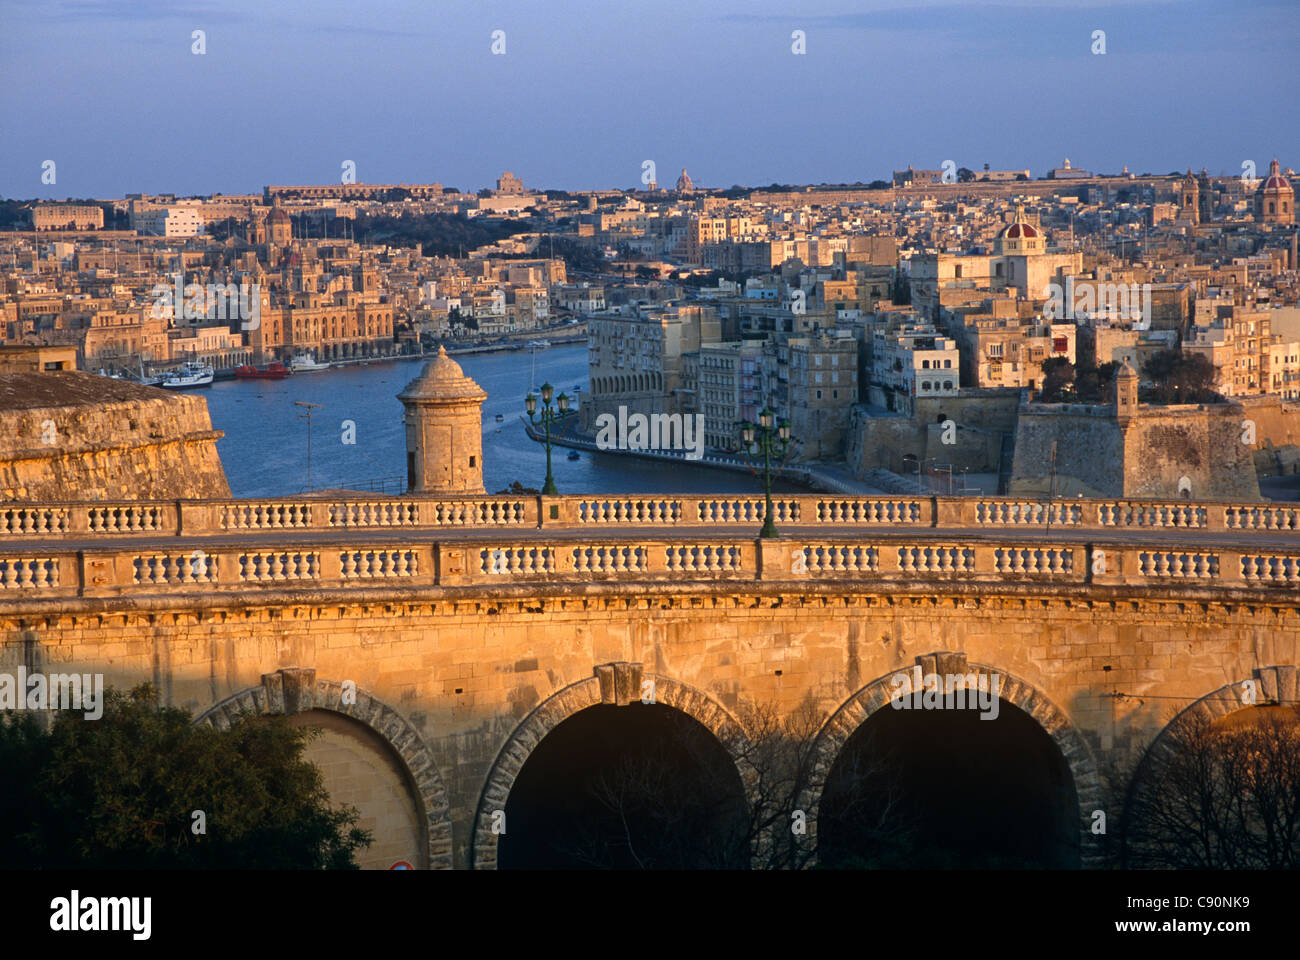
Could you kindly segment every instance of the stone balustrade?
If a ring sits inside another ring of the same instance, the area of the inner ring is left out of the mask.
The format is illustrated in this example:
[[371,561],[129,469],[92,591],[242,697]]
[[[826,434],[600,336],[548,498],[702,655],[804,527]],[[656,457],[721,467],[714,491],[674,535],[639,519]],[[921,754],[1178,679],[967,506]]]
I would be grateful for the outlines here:
[[32,552],[22,545],[0,544],[0,604],[24,598],[119,597],[211,593],[249,596],[258,589],[426,589],[480,587],[488,596],[500,585],[572,585],[628,582],[682,586],[731,581],[834,585],[869,591],[876,583],[935,584],[946,590],[969,584],[1248,590],[1295,594],[1300,583],[1300,545],[1262,548],[1246,539],[1229,547],[1199,545],[1194,537],[1151,543],[1139,534],[1105,540],[1083,538],[1067,527],[1059,538],[1030,540],[996,537],[964,538],[930,530],[837,536],[794,530],[775,540],[739,535],[623,530],[576,540],[568,536],[465,537],[427,541],[344,543],[289,541],[281,530],[250,533],[237,544],[210,538],[187,550],[179,537],[166,549],[121,538],[115,544],[75,549],[51,539]]
[[[448,499],[425,497],[379,497],[358,495],[353,497],[0,505],[0,542],[131,536],[159,536],[282,531],[314,531],[491,529],[495,530],[700,527],[746,531],[762,524],[765,504],[762,496],[485,496]],[[1056,529],[1073,531],[1128,530],[1300,533],[1300,504],[1086,499],[1035,500],[1030,498],[909,496],[857,497],[809,494],[774,497],[775,521],[780,529],[832,527],[872,529],[889,527],[999,530]]]

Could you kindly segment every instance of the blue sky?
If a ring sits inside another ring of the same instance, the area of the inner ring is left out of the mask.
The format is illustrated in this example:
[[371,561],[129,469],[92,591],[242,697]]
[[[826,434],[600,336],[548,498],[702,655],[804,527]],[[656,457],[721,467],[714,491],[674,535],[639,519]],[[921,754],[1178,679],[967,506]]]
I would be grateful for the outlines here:
[[[477,190],[510,168],[531,188],[637,187],[644,160],[654,160],[660,183],[670,184],[684,165],[700,185],[870,181],[907,165],[1029,168],[1036,177],[1069,156],[1075,166],[1102,171],[1164,172],[1205,165],[1214,174],[1240,174],[1242,160],[1300,166],[1296,92],[1300,87],[1300,4],[1293,0],[966,3],[840,2],[573,0],[356,0],[0,0],[0,195],[12,197],[120,196],[127,192],[250,193],[269,183],[333,183],[348,159],[365,182],[431,182]],[[57,184],[41,184],[41,163],[57,162]],[[1091,54],[1093,30],[1106,31],[1106,55]],[[206,55],[191,53],[193,30],[206,32]],[[795,29],[806,32],[806,55],[790,52]],[[491,54],[493,30],[505,31],[505,55]]]

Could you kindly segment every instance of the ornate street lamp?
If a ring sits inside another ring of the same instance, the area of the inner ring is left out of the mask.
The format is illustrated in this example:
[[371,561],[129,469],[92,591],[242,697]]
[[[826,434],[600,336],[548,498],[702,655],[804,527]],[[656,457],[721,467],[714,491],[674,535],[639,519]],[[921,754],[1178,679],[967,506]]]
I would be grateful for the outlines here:
[[765,498],[765,520],[759,535],[763,538],[774,538],[779,535],[774,523],[774,508],[771,495],[771,458],[773,454],[783,457],[790,446],[790,429],[787,420],[782,420],[774,426],[775,416],[771,409],[765,408],[759,413],[759,424],[745,422],[741,424],[741,434],[745,450],[749,451],[755,445],[762,451]]
[[539,415],[537,411],[537,396],[531,393],[526,396],[525,404],[530,423],[535,426],[540,422],[545,428],[545,442],[547,462],[546,477],[542,493],[546,495],[557,495],[558,491],[555,485],[552,473],[551,446],[551,424],[560,422],[566,415],[569,407],[570,398],[562,392],[557,398],[558,410],[552,407],[553,387],[548,382],[543,384],[540,390],[543,408]]

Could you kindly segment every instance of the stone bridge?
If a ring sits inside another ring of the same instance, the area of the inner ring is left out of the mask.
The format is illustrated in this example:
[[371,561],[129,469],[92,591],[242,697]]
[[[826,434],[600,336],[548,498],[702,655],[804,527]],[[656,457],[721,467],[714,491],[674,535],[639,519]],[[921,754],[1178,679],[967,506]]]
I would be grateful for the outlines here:
[[1142,754],[1181,710],[1226,714],[1241,707],[1241,684],[1254,679],[1262,702],[1296,702],[1300,650],[1300,505],[1216,502],[786,495],[774,500],[780,539],[757,539],[762,497],[686,496],[386,498],[333,495],[283,499],[0,505],[0,614],[5,644],[3,669],[98,671],[119,688],[153,680],[167,703],[192,709],[203,722],[226,725],[242,710],[288,714],[325,732],[310,748],[336,801],[355,803],[377,835],[367,867],[406,860],[420,868],[494,868],[501,840],[492,823],[539,742],[588,707],[637,703],[649,688],[656,703],[689,716],[728,744],[744,733],[746,704],[769,704],[783,714],[810,707],[817,717],[813,784],[806,790],[807,842],[816,844],[820,788],[850,737],[886,704],[901,673],[972,673],[1000,677],[1000,700],[1032,721],[1064,772],[1072,864],[1096,863],[1093,811],[1104,808],[1102,775],[1113,758]]

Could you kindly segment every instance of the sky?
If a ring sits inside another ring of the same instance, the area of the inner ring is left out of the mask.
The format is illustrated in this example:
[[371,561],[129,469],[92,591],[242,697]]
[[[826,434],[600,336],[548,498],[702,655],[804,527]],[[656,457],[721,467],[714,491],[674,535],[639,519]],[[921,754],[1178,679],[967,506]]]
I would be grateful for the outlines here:
[[[1069,157],[1075,167],[1102,172],[1162,173],[1205,165],[1213,175],[1241,175],[1243,162],[1300,167],[1296,93],[1300,86],[1300,4],[1295,0],[1169,0],[971,3],[958,0],[811,2],[760,0],[354,0],[0,0],[0,196],[12,198],[120,197],[129,192],[193,194],[258,192],[266,184],[336,183],[349,160],[360,183],[434,182],[475,191],[510,169],[531,189],[638,188],[649,160],[661,185],[671,186],[684,166],[700,186],[872,181],[907,166],[1029,169],[1036,178]],[[804,54],[795,53],[794,31],[802,31]],[[1106,53],[1092,53],[1100,29]],[[41,182],[52,160],[55,183]],[[201,29],[204,54],[193,52]]]

